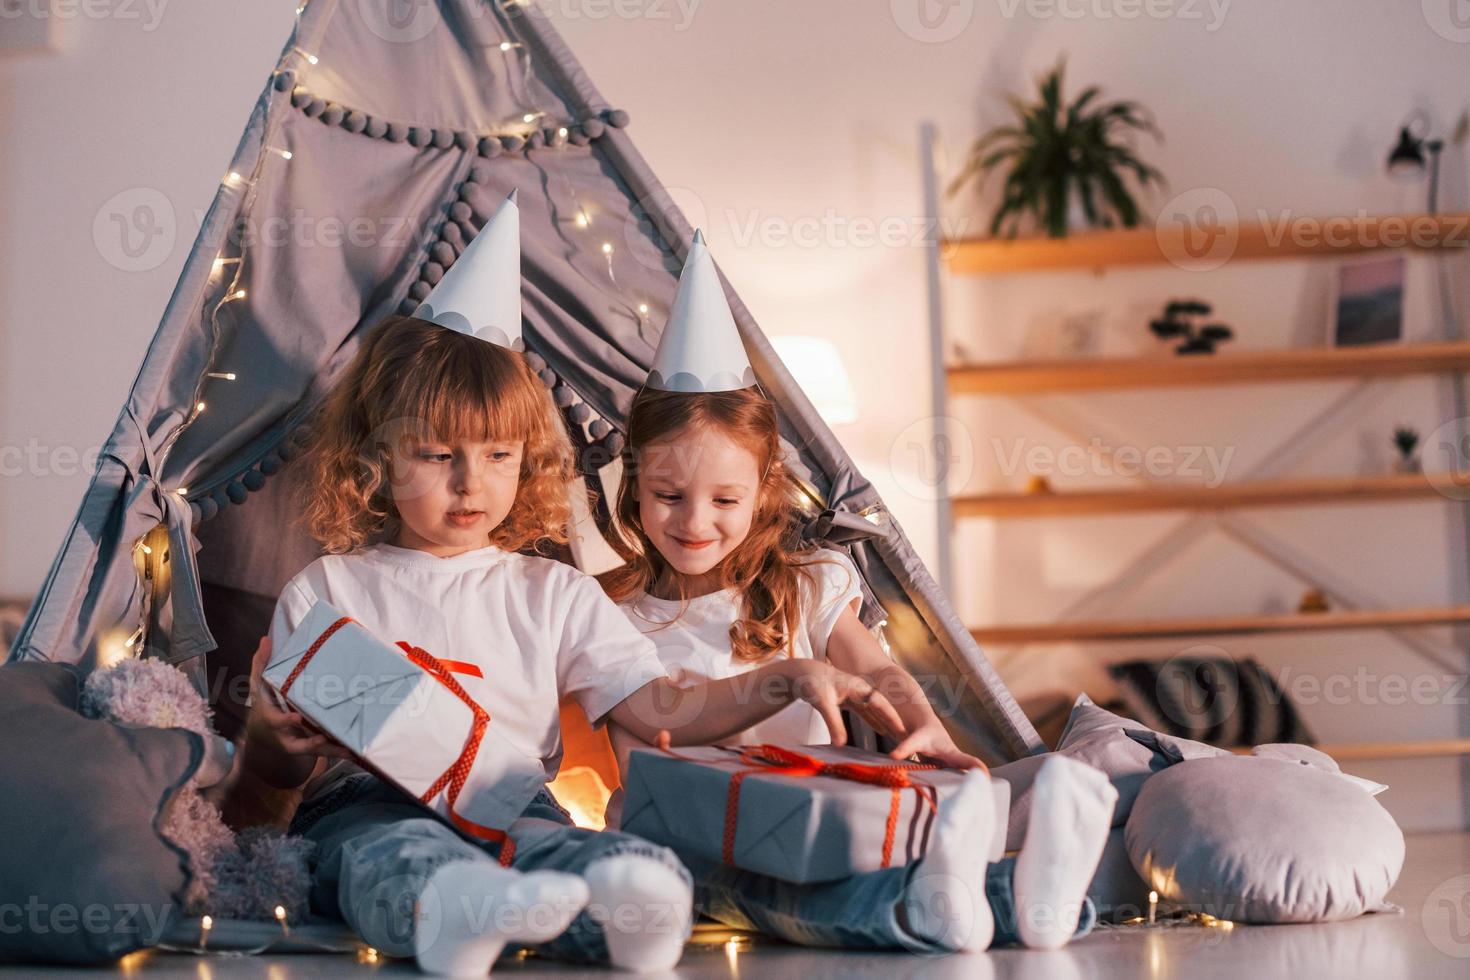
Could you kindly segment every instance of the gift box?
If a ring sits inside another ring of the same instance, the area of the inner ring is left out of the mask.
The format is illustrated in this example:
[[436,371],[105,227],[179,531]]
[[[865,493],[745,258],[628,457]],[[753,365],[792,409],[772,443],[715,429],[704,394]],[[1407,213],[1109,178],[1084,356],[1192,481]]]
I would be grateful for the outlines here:
[[[633,750],[627,772],[621,829],[669,847],[685,859],[721,862],[798,884],[827,881],[909,863],[923,856],[929,844],[938,807],[962,783],[964,771],[921,766],[849,747],[770,745]],[[994,786],[996,834],[990,858],[998,861],[1003,854],[1010,786],[996,779]]]
[[467,692],[459,679],[482,676],[476,665],[440,659],[404,640],[392,646],[325,602],[317,602],[287,640],[273,654],[262,676],[294,708],[354,755],[362,766],[391,782],[464,833],[483,841],[501,843],[501,863],[508,863],[514,847],[503,831],[518,817],[546,782],[541,761],[524,753],[498,734],[493,718]]

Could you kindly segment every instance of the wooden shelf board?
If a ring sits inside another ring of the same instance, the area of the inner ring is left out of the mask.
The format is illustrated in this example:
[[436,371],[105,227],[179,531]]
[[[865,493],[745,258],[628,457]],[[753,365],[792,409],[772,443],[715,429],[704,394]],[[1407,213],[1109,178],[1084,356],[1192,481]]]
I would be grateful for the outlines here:
[[[979,275],[1062,269],[1103,269],[1108,267],[1176,263],[1187,269],[1197,261],[1228,254],[1228,261],[1291,259],[1342,255],[1393,248],[1446,249],[1470,247],[1470,213],[1391,215],[1298,218],[1291,224],[1268,220],[1217,226],[1212,229],[1161,229],[1153,226],[1084,232],[1058,239],[1039,237],[1009,239],[973,238],[947,240],[941,248],[947,267],[954,274]],[[1234,235],[1234,247],[1229,250],[1228,237]]]
[[1470,341],[1335,348],[1302,348],[1268,351],[1130,359],[1106,359],[953,365],[945,370],[951,394],[1017,395],[1041,392],[1214,385],[1402,375],[1470,370]]
[[[1324,744],[1311,746],[1340,762],[1363,760],[1417,758],[1470,755],[1470,739],[1448,739],[1393,743]],[[1231,751],[1241,755],[1249,755],[1250,748],[1238,748]]]
[[[1202,511],[1254,507],[1369,502],[1421,498],[1462,499],[1470,494],[1470,482],[1455,474],[1396,473],[1379,475],[1311,478],[1222,484],[1213,488],[1201,485],[1148,487],[1118,490],[1086,490],[1015,494],[959,495],[952,500],[955,518],[987,517],[998,518],[1022,518],[1140,512],[1179,509]],[[1455,487],[1460,495],[1452,498],[1440,488]]]
[[1130,641],[1207,636],[1436,626],[1470,622],[1470,604],[1450,607],[1417,608],[1393,610],[1341,610],[1318,613],[1247,616],[1068,622],[995,626],[972,629],[971,634],[978,643],[999,645],[1037,643]]

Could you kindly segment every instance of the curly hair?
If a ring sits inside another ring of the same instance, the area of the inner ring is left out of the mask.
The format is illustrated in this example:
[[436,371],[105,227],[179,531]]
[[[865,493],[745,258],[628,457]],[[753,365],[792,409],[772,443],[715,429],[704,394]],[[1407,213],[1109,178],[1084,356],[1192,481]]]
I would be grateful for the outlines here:
[[413,317],[391,316],[372,332],[326,397],[311,428],[306,451],[309,462],[303,505],[303,524],[329,553],[347,553],[394,534],[400,526],[390,487],[393,458],[426,441],[524,441],[519,487],[509,515],[489,534],[489,542],[511,552],[568,539],[572,512],[568,493],[574,461],[569,440],[547,391],[521,354]]
[[[714,427],[754,454],[761,475],[751,527],[746,537],[716,567],[721,585],[738,596],[739,614],[730,631],[733,657],[742,662],[761,664],[782,651],[792,654],[791,640],[802,628],[804,590],[816,588],[810,566],[824,562],[814,547],[802,547],[797,541],[799,485],[784,464],[775,408],[756,388],[709,393],[680,393],[644,389],[633,400],[622,457],[623,476],[612,515],[612,547],[626,563],[597,577],[608,594],[618,603],[648,592],[671,569],[643,529],[639,500],[638,463],[647,446],[675,437],[690,427]],[[682,579],[677,577],[681,600],[687,601]]]

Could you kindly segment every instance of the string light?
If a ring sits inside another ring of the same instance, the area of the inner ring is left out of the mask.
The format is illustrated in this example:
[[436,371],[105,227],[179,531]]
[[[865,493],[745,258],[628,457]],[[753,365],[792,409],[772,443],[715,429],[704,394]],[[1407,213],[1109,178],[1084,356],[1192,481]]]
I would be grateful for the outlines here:
[[315,55],[299,47],[293,47],[293,51],[301,55],[309,64],[314,66],[319,63],[319,58]]
[[182,486],[175,489],[175,493],[182,497],[187,495],[188,491],[187,487]]
[[209,934],[213,926],[213,921],[212,916],[205,914],[201,920],[200,945],[201,950],[207,949]]
[[225,298],[226,301],[232,301],[244,299],[247,295],[247,292],[243,287],[228,294]]
[[145,630],[140,626],[125,642],[124,646],[128,649],[132,649],[143,636]]
[[207,372],[205,376],[210,379],[232,381],[237,380],[237,375],[232,372]]
[[520,47],[519,44],[508,41],[502,41],[498,46],[500,51],[503,53],[511,51],[514,48]]
[[579,211],[576,217],[575,222],[578,228],[585,229],[590,226],[590,219],[584,211]]
[[640,303],[638,306],[638,310],[640,314],[647,315],[649,312],[649,307],[647,303]]
[[138,547],[145,555],[152,555],[152,549],[144,542],[140,540]]
[[566,139],[569,134],[569,128],[563,126],[558,129],[558,136],[562,139]]
[[230,171],[224,179],[224,183],[235,186],[239,186],[244,182],[244,178],[237,171]]
[[212,274],[218,274],[228,265],[237,264],[243,260],[239,257],[232,257],[230,258],[218,257],[213,260],[212,270]]
[[279,154],[284,160],[288,161],[292,160],[294,155],[291,151],[275,147],[269,147],[269,151]]
[[287,916],[286,909],[281,905],[277,905],[274,910],[274,915],[282,930],[283,935],[286,939],[290,937],[290,930],[287,921]]
[[206,403],[203,401],[199,401],[195,407],[196,412],[201,412],[205,411],[206,407]]
[[1156,921],[1156,913],[1158,901],[1158,895],[1157,891],[1151,890],[1149,894],[1148,924],[1153,925]]
[[527,112],[522,117],[522,121],[527,124],[534,123],[543,113],[537,111],[535,112]]
[[612,255],[614,250],[612,244],[604,241],[601,246],[601,251],[606,255]]

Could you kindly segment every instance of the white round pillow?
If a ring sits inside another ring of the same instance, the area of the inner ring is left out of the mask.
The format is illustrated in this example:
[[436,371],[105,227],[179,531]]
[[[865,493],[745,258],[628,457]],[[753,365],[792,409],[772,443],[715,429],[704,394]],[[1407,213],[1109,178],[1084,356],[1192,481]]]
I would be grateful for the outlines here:
[[1133,866],[1164,903],[1230,920],[1257,923],[1317,922],[1345,919],[1381,908],[1404,863],[1405,844],[1401,829],[1363,783],[1300,760],[1258,757],[1225,756],[1184,761],[1154,775],[1144,784],[1126,826],[1126,843]]

